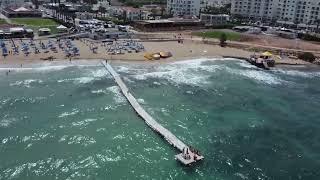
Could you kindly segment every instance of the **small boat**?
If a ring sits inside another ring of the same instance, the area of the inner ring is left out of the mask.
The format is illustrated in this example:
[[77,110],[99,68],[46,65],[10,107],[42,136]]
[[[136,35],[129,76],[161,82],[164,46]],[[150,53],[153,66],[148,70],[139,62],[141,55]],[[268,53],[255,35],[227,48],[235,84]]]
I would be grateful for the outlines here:
[[275,65],[275,61],[272,56],[273,56],[273,54],[267,51],[259,55],[255,55],[255,54],[250,56],[250,59],[249,57],[248,62],[252,64],[253,65],[257,66],[257,67],[269,70],[271,68],[269,67],[274,67]]
[[152,55],[153,59],[156,60],[160,60],[161,57],[160,54],[155,53],[155,54]]
[[173,55],[169,52],[160,52],[159,55],[160,53],[161,58],[168,58],[172,56]]

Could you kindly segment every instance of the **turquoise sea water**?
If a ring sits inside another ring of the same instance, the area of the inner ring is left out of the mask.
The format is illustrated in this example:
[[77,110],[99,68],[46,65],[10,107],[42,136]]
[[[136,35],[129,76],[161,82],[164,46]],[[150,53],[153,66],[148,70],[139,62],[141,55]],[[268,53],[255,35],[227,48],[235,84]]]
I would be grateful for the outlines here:
[[199,59],[160,65],[150,64],[114,64],[115,69],[123,76],[124,80],[139,101],[154,118],[184,141],[200,150],[206,159],[191,167],[183,167],[173,159],[178,152],[150,129],[138,118],[121,93],[109,74],[99,64],[91,66],[58,66],[30,69],[14,69],[7,77],[4,70],[0,70],[0,180],[15,179],[27,180],[60,179],[180,179],[219,179],[223,180],[244,179],[320,179],[320,71],[282,70],[263,71],[238,60],[220,60]]

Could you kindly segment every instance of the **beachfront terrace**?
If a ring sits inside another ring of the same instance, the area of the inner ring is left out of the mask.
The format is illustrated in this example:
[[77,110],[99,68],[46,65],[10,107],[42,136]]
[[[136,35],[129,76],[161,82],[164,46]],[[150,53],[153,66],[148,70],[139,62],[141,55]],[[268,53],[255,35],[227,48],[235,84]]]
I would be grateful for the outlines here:
[[165,31],[180,30],[199,29],[204,28],[204,23],[197,19],[191,19],[175,18],[170,18],[172,19],[151,20],[140,21],[134,22],[134,27],[143,31]]

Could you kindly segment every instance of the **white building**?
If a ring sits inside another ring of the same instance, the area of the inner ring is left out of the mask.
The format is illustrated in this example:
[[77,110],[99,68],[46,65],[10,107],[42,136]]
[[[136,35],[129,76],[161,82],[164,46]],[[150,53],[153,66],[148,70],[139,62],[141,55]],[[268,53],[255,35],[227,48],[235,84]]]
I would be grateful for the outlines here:
[[203,7],[213,6],[214,7],[219,7],[225,5],[232,2],[230,1],[232,0],[202,0],[201,4],[202,4]]
[[290,22],[291,24],[295,23],[296,24],[300,23],[307,24],[315,24],[316,19],[320,19],[320,0],[232,0],[231,11],[231,15],[239,15],[253,20],[270,21],[277,21]]
[[200,14],[200,0],[167,0],[167,12],[175,16],[185,16],[183,15],[192,16],[199,16]]
[[121,6],[113,6],[108,9],[110,10],[112,15],[124,18],[129,21],[134,21],[141,20],[143,16],[143,11],[140,9],[131,7]]
[[102,7],[106,9],[108,9],[110,5],[109,1],[107,0],[98,0],[97,3],[98,4],[93,4],[92,10],[97,10],[95,11],[99,10],[100,7]]
[[214,15],[210,14],[201,14],[200,17],[201,22],[205,23],[206,26],[222,25],[226,24],[230,19],[230,16],[229,15],[221,14]]
[[0,5],[3,9],[3,7],[14,6],[21,6],[25,4],[25,2],[31,2],[28,0],[0,0]]

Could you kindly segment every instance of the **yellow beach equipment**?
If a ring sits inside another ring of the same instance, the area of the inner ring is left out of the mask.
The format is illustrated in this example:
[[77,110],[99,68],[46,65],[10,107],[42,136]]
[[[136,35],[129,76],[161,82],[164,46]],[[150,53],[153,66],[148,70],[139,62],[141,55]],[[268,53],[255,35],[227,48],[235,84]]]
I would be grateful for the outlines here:
[[153,60],[153,53],[145,53],[144,56],[147,60]]
[[262,52],[262,56],[269,56],[267,57],[273,56],[273,54],[267,51],[263,53]]

